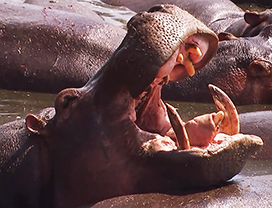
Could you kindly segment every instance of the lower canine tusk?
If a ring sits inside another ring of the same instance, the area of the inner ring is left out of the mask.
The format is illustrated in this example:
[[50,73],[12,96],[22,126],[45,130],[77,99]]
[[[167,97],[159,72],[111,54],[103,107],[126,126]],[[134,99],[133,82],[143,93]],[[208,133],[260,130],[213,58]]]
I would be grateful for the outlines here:
[[186,149],[190,149],[190,143],[187,132],[185,128],[185,124],[184,123],[181,119],[179,115],[174,107],[167,103],[165,103],[165,105],[167,109],[168,116],[173,129],[176,135],[177,140],[177,144],[178,148],[182,150]]

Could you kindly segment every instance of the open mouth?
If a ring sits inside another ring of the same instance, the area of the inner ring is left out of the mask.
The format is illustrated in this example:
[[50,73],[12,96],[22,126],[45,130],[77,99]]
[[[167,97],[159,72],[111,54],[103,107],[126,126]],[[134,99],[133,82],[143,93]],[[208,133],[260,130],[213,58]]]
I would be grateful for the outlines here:
[[153,138],[142,141],[142,146],[145,150],[162,151],[182,150],[196,148],[206,148],[212,145],[220,144],[224,138],[221,133],[232,135],[239,133],[239,123],[237,110],[232,102],[225,93],[213,85],[209,85],[211,93],[218,110],[218,112],[199,116],[187,122],[182,120],[174,107],[169,104],[165,103],[161,100],[161,89],[163,85],[168,83],[169,80],[179,80],[185,77],[194,75],[195,71],[194,65],[201,61],[208,49],[208,44],[200,36],[194,35],[188,38],[173,54],[169,60],[161,67],[156,77],[146,90],[135,100],[135,111],[133,119],[138,127],[142,130],[154,134]]

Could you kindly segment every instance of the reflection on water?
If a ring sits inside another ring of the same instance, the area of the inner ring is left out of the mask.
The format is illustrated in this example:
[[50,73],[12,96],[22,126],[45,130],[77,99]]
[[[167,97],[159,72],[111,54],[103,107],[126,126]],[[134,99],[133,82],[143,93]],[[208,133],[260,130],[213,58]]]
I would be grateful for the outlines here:
[[[175,102],[171,101],[169,103],[175,106],[180,114],[183,120],[187,121],[188,120],[196,116],[207,113],[216,112],[217,110],[214,104],[199,103],[179,102]],[[244,106],[237,106],[238,113],[242,113],[256,111],[268,110],[272,110],[272,105],[248,105]]]
[[92,10],[96,12],[99,15],[107,22],[111,24],[123,27],[125,30],[127,21],[133,16],[135,15],[135,12],[132,11],[125,7],[121,6],[114,6],[107,4],[104,3],[98,0],[82,0],[78,2],[85,3],[87,2],[90,3]]
[[[37,93],[29,92],[22,92],[14,91],[0,90],[0,124],[2,124],[17,119],[24,118],[29,113],[35,113],[39,112],[42,108],[53,106],[56,95],[52,94]],[[177,102],[169,101],[169,103],[177,108],[183,120],[187,121],[188,120],[196,116],[207,113],[215,112],[216,108],[214,104],[194,103],[181,102]],[[255,111],[262,110],[272,110],[272,105],[251,105],[247,106],[237,106],[239,113]]]
[[272,175],[272,161],[270,160],[248,160],[246,164],[241,173],[241,175],[248,176],[253,176],[268,175]]
[[29,113],[36,113],[40,111],[42,109],[46,107],[53,106],[54,102],[55,95],[51,94],[34,93],[26,92],[10,91],[4,90],[0,90],[0,124],[1,124],[18,119],[23,118]]

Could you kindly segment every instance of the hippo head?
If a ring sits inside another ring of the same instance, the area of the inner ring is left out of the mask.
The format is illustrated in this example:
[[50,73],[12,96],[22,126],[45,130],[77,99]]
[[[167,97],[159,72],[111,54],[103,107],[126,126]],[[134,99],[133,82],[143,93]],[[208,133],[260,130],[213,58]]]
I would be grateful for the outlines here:
[[186,123],[181,120],[173,107],[163,102],[160,98],[161,87],[169,80],[180,79],[188,75],[192,75],[209,61],[217,49],[217,37],[201,23],[186,12],[173,5],[158,5],[153,7],[147,12],[143,12],[133,17],[128,23],[128,32],[122,43],[109,60],[87,84],[80,89],[65,89],[57,95],[55,103],[55,115],[46,122],[30,114],[26,119],[26,125],[29,131],[43,137],[48,143],[52,153],[55,205],[60,206],[76,206],[97,201],[114,196],[136,193],[155,192],[167,192],[187,188],[212,186],[228,180],[241,170],[247,157],[261,145],[262,141],[257,137],[238,134],[234,136],[219,133],[221,128],[224,133],[234,134],[238,133],[238,123],[236,110],[223,93],[211,86],[219,110],[221,111],[196,118]]
[[[210,74],[214,78],[211,82],[224,90],[237,105],[250,104],[272,104],[272,52],[272,44],[271,40],[272,36],[272,25],[268,25],[262,29],[262,30],[257,36],[251,37],[236,37],[228,33],[221,33],[218,35],[220,40],[217,54],[210,63],[212,65],[218,63],[223,66],[220,70]],[[234,58],[232,54],[239,54]]]
[[247,27],[245,27],[245,31],[243,32],[244,36],[255,36],[259,34],[266,26],[271,25],[272,21],[272,9],[266,9],[266,10],[261,12],[251,11],[246,11],[244,15],[244,17],[245,21],[250,25]]

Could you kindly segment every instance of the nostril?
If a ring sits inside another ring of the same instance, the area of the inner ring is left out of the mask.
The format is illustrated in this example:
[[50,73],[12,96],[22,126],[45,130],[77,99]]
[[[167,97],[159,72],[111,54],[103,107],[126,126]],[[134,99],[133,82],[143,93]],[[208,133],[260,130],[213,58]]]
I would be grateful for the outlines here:
[[151,7],[148,11],[150,13],[158,11],[162,11],[164,8],[164,6],[162,5],[155,5]]

